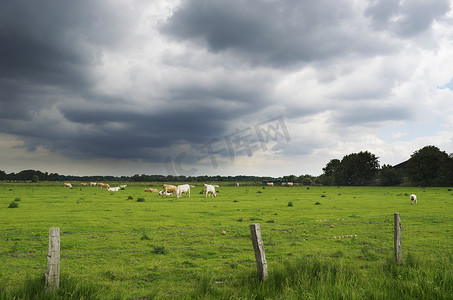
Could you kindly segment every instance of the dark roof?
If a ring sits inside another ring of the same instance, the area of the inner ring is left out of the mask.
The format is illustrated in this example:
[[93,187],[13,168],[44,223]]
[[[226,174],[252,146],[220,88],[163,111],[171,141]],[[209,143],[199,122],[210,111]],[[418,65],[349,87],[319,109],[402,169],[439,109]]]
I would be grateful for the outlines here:
[[405,169],[409,160],[407,160],[405,161],[400,163],[394,166],[395,169]]

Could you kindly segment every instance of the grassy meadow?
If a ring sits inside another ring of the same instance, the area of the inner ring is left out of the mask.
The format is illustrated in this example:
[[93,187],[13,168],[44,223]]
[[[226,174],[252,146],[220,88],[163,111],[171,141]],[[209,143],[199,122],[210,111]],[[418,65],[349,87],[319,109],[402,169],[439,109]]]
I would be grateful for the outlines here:
[[[64,188],[62,183],[0,183],[0,299],[149,299],[153,298],[236,299],[388,299],[453,299],[453,190],[448,188],[374,187],[268,187],[251,183],[235,187],[230,183],[221,183],[216,198],[204,198],[201,183],[194,183],[190,198],[163,197],[144,192],[145,187],[162,188],[160,183],[129,183],[125,190],[111,192],[95,187],[80,187],[80,183],[73,183],[74,189]],[[60,290],[56,293],[43,290],[43,276],[47,266],[48,234],[50,227],[59,227],[61,236]],[[260,222],[270,277],[263,283],[258,282],[249,226]],[[401,213],[403,265],[395,265],[393,257],[393,216],[395,212]],[[411,205],[408,196],[413,193],[418,196],[418,205]]]

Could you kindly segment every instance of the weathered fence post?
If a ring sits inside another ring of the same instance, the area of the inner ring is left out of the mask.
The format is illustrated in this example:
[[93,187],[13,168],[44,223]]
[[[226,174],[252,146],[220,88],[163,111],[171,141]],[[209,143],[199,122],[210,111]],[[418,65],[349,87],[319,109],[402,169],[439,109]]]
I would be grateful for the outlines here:
[[51,227],[49,231],[49,249],[47,259],[48,257],[47,270],[45,276],[46,283],[46,287],[52,289],[57,290],[59,287],[59,279],[60,257],[60,233],[58,227]]
[[267,277],[268,276],[267,263],[265,255],[264,246],[262,238],[260,228],[260,223],[250,224],[251,238],[254,249],[256,262],[257,265],[258,277],[260,281],[264,281]]
[[402,262],[401,242],[402,234],[402,227],[400,215],[399,213],[394,213],[394,247],[395,259],[397,264],[401,264]]

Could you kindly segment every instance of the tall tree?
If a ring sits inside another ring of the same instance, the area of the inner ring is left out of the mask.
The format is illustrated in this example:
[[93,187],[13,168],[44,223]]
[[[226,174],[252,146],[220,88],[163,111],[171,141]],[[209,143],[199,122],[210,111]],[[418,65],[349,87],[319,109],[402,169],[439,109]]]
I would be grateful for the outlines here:
[[419,150],[415,151],[409,160],[407,166],[407,172],[410,179],[417,185],[430,186],[443,186],[453,184],[452,179],[453,176],[452,163],[453,158],[449,157],[448,154],[442,151],[435,146],[429,145],[431,146],[426,146]]
[[401,178],[396,169],[389,165],[384,164],[379,172],[380,185],[387,186],[397,185],[401,183]]
[[340,185],[363,185],[370,184],[374,178],[379,169],[379,162],[377,157],[373,154],[367,151],[362,151],[358,153],[354,153],[344,156],[339,165],[336,167],[334,172],[336,183]]
[[341,161],[338,159],[331,159],[322,170],[323,170],[324,173],[320,176],[320,179],[323,185],[333,185],[337,184],[337,178],[335,178],[336,172],[335,173],[336,168],[340,165]]

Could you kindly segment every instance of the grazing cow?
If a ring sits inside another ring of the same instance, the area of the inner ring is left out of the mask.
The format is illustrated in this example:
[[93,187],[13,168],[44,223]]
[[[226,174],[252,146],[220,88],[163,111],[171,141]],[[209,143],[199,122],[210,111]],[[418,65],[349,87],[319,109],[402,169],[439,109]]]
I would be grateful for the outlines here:
[[236,183],[235,186],[238,187],[239,187],[239,183]]
[[300,185],[296,182],[292,184],[295,186],[299,186]]
[[150,188],[146,188],[145,187],[144,192],[156,193],[160,192],[156,189]]
[[115,191],[116,192],[120,190],[120,187],[111,187],[113,188],[108,188],[108,191]]
[[64,183],[64,187],[68,187],[72,189],[73,187],[71,183]]
[[162,196],[164,195],[167,196],[169,192],[170,194],[171,195],[176,195],[177,193],[177,187],[173,185],[164,184],[162,190],[163,191]]
[[271,187],[269,186],[274,186],[274,183],[273,182],[269,182],[268,181],[267,186]]
[[216,194],[215,187],[218,187],[218,185],[212,185],[204,184],[203,183],[205,196],[207,199],[208,195],[208,194],[212,194],[213,197],[216,197]]
[[189,197],[190,197],[190,185],[186,184],[183,185],[178,185],[177,188],[177,198],[180,198],[183,192],[184,193],[185,193],[186,198],[188,193]]
[[102,184],[101,187],[101,189],[105,189],[103,188],[108,189],[110,188],[109,184]]
[[289,182],[288,181],[287,186],[293,186],[294,185],[293,182]]
[[163,195],[168,196],[174,195],[173,194],[169,192],[165,192],[162,190],[157,193],[161,196],[165,196]]
[[417,198],[415,194],[411,194],[410,196],[411,204],[417,204]]
[[87,183],[80,183],[80,185],[84,187],[88,186]]
[[97,186],[97,183],[95,182],[90,182],[90,186]]

